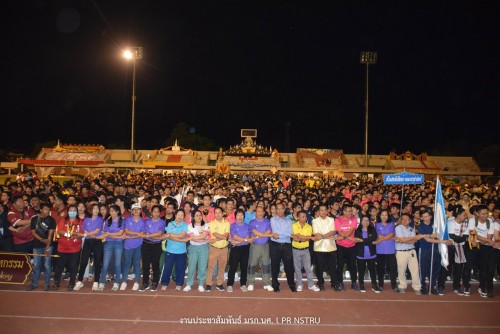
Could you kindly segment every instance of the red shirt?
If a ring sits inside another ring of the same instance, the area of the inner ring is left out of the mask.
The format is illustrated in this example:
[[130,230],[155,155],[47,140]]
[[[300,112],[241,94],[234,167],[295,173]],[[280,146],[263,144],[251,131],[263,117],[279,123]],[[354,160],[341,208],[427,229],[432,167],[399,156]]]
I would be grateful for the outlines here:
[[203,220],[207,223],[211,222],[211,221],[215,220],[215,209],[212,207],[208,207],[208,212],[206,215],[202,213],[205,209],[205,207],[204,206],[200,206],[199,208],[198,206],[198,212],[199,210],[202,214]]
[[[80,252],[82,245],[82,239],[80,238],[74,239],[70,239],[65,236],[60,236],[58,243],[58,251],[62,253],[71,253]],[[57,225],[57,231],[62,231],[72,233],[70,232],[76,233],[82,231],[83,223],[81,219],[77,218],[73,221],[73,225],[69,225],[69,219],[65,218],[59,218]]]
[[132,215],[131,214],[129,211],[129,210],[125,209],[122,213],[122,218],[124,219]]
[[66,205],[63,209],[59,210],[53,207],[51,209],[50,214],[53,219],[54,219],[57,223],[61,216],[62,217],[67,217],[67,208]]
[[[13,226],[17,221],[31,219],[36,213],[31,209],[24,209],[20,211],[13,207],[11,207],[8,213],[7,218],[9,224]],[[22,232],[18,233],[16,232],[12,232],[14,245],[18,245],[32,241],[34,239],[29,224],[26,229]]]

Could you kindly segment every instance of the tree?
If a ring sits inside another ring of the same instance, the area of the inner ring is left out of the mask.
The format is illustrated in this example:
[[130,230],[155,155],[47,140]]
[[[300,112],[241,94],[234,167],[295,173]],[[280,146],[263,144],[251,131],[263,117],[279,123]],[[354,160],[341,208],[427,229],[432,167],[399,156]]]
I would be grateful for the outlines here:
[[214,151],[218,149],[218,146],[210,139],[200,134],[195,133],[194,128],[190,128],[188,124],[184,122],[180,122],[173,128],[171,133],[169,137],[165,142],[165,146],[173,146],[176,140],[178,141],[178,145],[184,148],[188,149],[210,151]]

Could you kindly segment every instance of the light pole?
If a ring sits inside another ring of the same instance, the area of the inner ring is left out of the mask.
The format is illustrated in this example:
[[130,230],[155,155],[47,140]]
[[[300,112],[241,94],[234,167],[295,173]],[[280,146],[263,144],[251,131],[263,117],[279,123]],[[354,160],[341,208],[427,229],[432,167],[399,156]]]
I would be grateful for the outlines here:
[[377,64],[377,52],[362,51],[360,57],[360,64],[366,64],[366,85],[365,108],[365,163],[365,167],[368,167],[368,125],[369,105],[368,101],[369,91],[369,84],[368,86],[369,78],[369,64]]
[[134,162],[134,150],[135,128],[135,110],[136,92],[135,94],[136,88],[136,59],[143,59],[143,47],[131,47],[123,52],[123,57],[127,59],[132,61],[133,65],[132,101],[132,110],[131,133],[131,162]]

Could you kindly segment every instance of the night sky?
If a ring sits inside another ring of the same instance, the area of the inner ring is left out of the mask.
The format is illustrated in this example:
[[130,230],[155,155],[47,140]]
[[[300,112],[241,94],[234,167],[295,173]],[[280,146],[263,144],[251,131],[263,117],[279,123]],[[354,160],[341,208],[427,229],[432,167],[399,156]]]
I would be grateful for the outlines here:
[[35,143],[59,139],[65,143],[93,143],[129,147],[131,114],[131,64],[122,59],[122,50],[128,46],[143,46],[144,58],[137,63],[136,148],[149,149],[162,147],[176,124],[183,121],[224,148],[240,142],[240,128],[258,128],[258,143],[285,150],[285,122],[290,121],[290,151],[300,147],[343,148],[345,153],[362,153],[364,149],[364,116],[365,66],[359,63],[360,50],[378,51],[378,63],[370,67],[370,153],[386,154],[394,148],[400,153],[408,149],[418,153],[449,145],[463,146],[462,154],[471,154],[466,148],[498,144],[500,84],[500,1],[228,1],[68,1],[21,1],[2,4],[0,17],[3,23],[2,68],[2,149],[31,151]]

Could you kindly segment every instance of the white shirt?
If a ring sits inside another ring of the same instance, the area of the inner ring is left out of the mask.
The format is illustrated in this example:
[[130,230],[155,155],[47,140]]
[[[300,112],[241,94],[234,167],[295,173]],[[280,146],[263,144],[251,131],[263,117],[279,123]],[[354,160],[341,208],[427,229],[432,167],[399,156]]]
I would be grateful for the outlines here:
[[[462,236],[467,234],[468,232],[467,222],[465,221],[461,224],[457,223],[454,217],[448,219],[448,233],[451,234],[458,236]],[[462,227],[462,232],[461,230],[460,232],[462,224],[466,226]],[[465,244],[465,242],[461,242],[463,243],[458,243],[461,245]]]
[[[199,225],[198,227],[196,224],[194,228],[192,225],[193,224],[188,224],[188,235],[192,234],[194,236],[198,236],[202,235],[204,231],[209,232],[209,229],[208,224],[202,225],[204,226]],[[191,240],[190,243],[192,245],[203,245],[207,243],[209,241],[195,241]]]
[[482,223],[478,221],[477,227],[476,225],[475,218],[470,218],[468,226],[468,230],[467,228],[468,233],[473,230],[476,230],[478,236],[480,236],[486,239],[488,234],[494,234],[495,224],[488,218],[490,221],[490,227],[488,230],[486,222]]
[[[328,233],[335,230],[334,219],[330,217],[326,217],[325,219],[318,217],[312,221],[313,234],[317,233],[324,234]],[[336,245],[335,240],[331,239],[323,239],[314,242],[314,251],[321,252],[331,252],[336,251]]]

